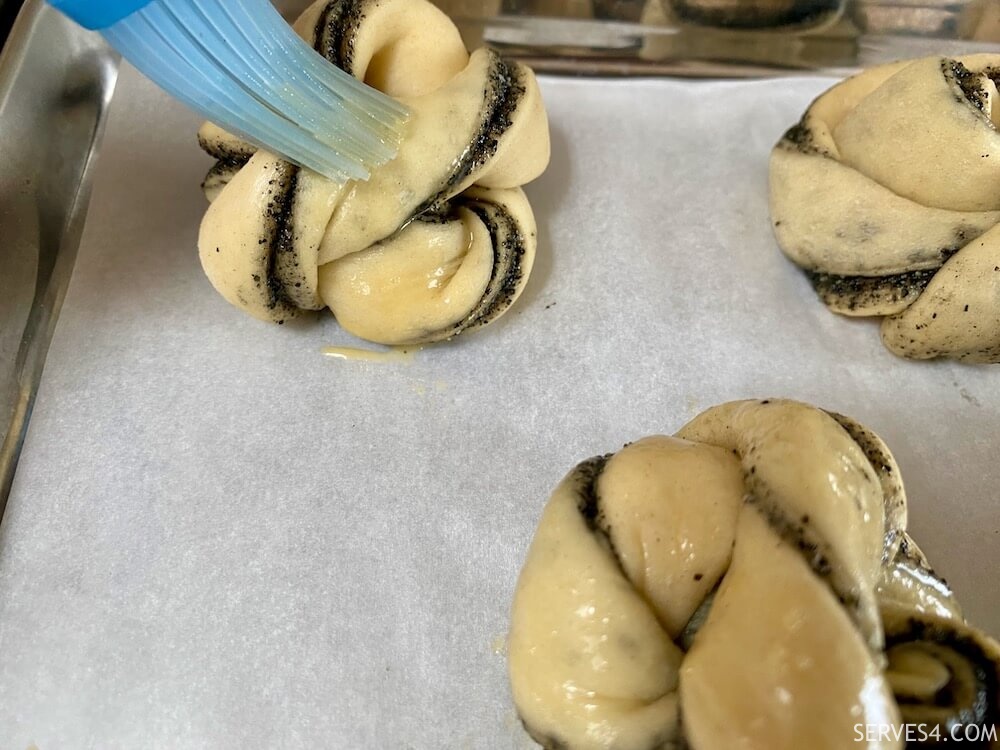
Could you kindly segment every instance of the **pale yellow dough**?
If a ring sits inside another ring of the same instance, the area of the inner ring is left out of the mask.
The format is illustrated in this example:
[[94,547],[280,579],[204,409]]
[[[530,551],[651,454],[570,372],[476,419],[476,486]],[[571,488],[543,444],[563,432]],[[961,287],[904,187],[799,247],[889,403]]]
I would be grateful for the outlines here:
[[406,104],[410,113],[398,157],[374,171],[369,181],[339,185],[254,148],[208,123],[198,134],[203,147],[219,159],[203,185],[211,203],[202,224],[198,250],[208,279],[228,301],[261,319],[282,322],[307,310],[331,309],[345,329],[365,339],[386,344],[417,344],[441,340],[489,323],[504,313],[521,293],[531,270],[537,243],[534,215],[521,187],[542,173],[549,159],[549,126],[533,72],[484,48],[468,54],[452,21],[426,0],[322,0],[309,8],[295,24],[298,33],[336,65]]
[[[684,747],[693,750],[902,750],[896,741],[859,741],[855,726],[948,721],[982,697],[984,723],[996,719],[1000,646],[965,623],[948,587],[932,571],[906,532],[906,500],[897,465],[882,440],[853,420],[793,401],[732,402],[706,411],[672,437],[650,437],[580,465],[560,485],[545,508],[516,589],[508,641],[509,672],[514,699],[524,725],[537,741],[550,750],[643,750]],[[977,667],[990,677],[980,683],[969,676]]]
[[1000,114],[996,81],[1000,79],[1000,55],[983,54],[953,59],[932,57],[875,67],[837,85],[819,97],[773,149],[770,167],[770,201],[775,234],[784,253],[808,273],[822,300],[838,314],[883,317],[882,339],[891,352],[910,358],[952,357],[972,362],[1000,362],[1000,133],[997,129]]

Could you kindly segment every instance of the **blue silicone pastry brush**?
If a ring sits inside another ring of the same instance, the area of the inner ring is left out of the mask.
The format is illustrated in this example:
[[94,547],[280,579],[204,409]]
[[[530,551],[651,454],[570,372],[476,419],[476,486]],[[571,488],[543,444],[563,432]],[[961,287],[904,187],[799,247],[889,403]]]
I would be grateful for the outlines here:
[[371,169],[395,157],[407,113],[400,103],[368,86],[328,62],[297,35],[267,0],[49,0],[50,4],[86,28],[96,29],[132,64],[164,90],[220,126],[288,160],[338,181],[369,178]]

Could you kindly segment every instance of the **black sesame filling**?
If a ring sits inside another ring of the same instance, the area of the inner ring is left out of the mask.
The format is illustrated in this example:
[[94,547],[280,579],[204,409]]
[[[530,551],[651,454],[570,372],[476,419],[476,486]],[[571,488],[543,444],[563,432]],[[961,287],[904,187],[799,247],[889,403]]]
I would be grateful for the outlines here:
[[450,186],[460,183],[472,173],[480,168],[495,155],[501,138],[512,125],[514,114],[526,91],[520,68],[492,52],[493,57],[484,98],[486,104],[483,121],[458,166],[449,179]]
[[829,304],[835,301],[839,307],[854,310],[868,305],[875,301],[886,303],[894,303],[917,297],[923,292],[939,269],[935,268],[875,277],[837,275],[805,270],[805,273],[817,294]]
[[356,35],[365,17],[365,8],[370,0],[332,0],[320,14],[314,34],[314,49],[326,59],[349,74],[354,75],[353,62]]
[[510,306],[522,277],[522,261],[526,252],[525,239],[516,221],[501,206],[476,203],[467,206],[483,223],[488,229],[493,247],[494,261],[490,279],[481,302],[466,320],[463,327],[468,328],[485,325]]
[[840,603],[846,608],[856,622],[861,623],[861,602],[856,592],[852,591],[853,586],[840,574],[842,567],[835,558],[835,553],[828,543],[820,539],[812,529],[808,515],[795,520],[789,518],[771,503],[754,494],[749,494],[744,501],[749,505],[756,507],[773,531],[789,546],[798,551],[815,575],[828,584]]
[[706,596],[693,613],[675,641],[676,645],[685,653],[693,646],[695,637],[707,620],[714,602],[721,580],[720,579],[715,588]]
[[212,139],[206,138],[199,134],[198,141],[200,148],[205,152],[217,160],[222,167],[230,167],[234,169],[238,169],[245,165],[255,153],[255,148],[249,144],[241,142],[234,143],[218,139]]
[[274,311],[280,307],[295,308],[294,304],[287,294],[281,279],[281,267],[289,255],[295,253],[292,220],[300,168],[291,164],[283,163],[282,174],[276,178],[277,188],[265,208],[265,212],[270,228],[269,236],[262,238],[261,243],[267,246],[266,282],[268,295],[267,300],[267,308]]
[[951,77],[956,83],[967,101],[986,115],[986,105],[988,98],[988,93],[983,84],[983,76],[987,77],[996,84],[1000,85],[1000,69],[988,69],[981,72],[971,71],[959,61],[946,59],[942,61],[942,71],[946,77]]
[[878,478],[884,489],[885,521],[883,563],[887,562],[893,546],[899,535],[899,530],[890,526],[905,502],[898,472],[894,471],[892,458],[870,430],[857,422],[840,414],[827,412],[843,428],[862,451],[877,474]]
[[625,579],[629,579],[613,542],[611,525],[607,521],[602,506],[602,500],[597,488],[598,481],[612,455],[608,454],[589,459],[576,467],[573,474],[573,478],[577,485],[578,500],[577,507],[587,527],[599,544],[607,550]]
[[891,458],[871,431],[855,421],[840,414],[827,411],[826,413],[834,419],[848,434],[859,447],[877,472],[882,476],[893,474],[893,463]]
[[778,148],[784,148],[806,154],[830,157],[829,151],[816,145],[815,134],[807,123],[808,109],[805,116],[797,123],[787,130],[778,144]]
[[213,166],[206,175],[201,186],[203,190],[220,187],[228,184],[235,175],[242,167],[238,165],[231,165],[219,160]]
[[420,214],[434,209],[449,198],[460,184],[489,161],[495,155],[502,137],[513,123],[513,116],[526,91],[521,72],[517,66],[501,58],[496,52],[488,50],[491,57],[483,99],[484,103],[480,123],[470,143],[457,161],[451,173],[446,179],[441,190],[418,207],[414,214]]
[[589,530],[593,532],[604,532],[604,521],[599,494],[596,488],[596,484],[611,457],[611,453],[592,458],[579,464],[573,471],[573,480],[577,486],[576,490],[578,495],[578,509]]
[[489,234],[493,252],[493,262],[490,279],[479,301],[466,317],[449,329],[445,329],[434,336],[436,340],[450,339],[465,331],[486,325],[502,313],[511,305],[518,286],[523,277],[522,261],[527,250],[524,236],[516,220],[501,205],[472,200],[467,203],[459,200],[435,208],[417,217],[413,221],[436,223],[451,220],[458,206],[466,207],[482,221]]

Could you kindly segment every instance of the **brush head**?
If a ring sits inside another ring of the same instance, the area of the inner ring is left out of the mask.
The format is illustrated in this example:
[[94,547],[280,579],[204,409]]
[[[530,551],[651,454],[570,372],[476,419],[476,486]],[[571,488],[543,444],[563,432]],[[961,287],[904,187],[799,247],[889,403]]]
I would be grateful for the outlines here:
[[372,170],[395,156],[408,112],[399,102],[371,88],[328,62],[297,36],[267,0],[123,0],[111,3],[56,0],[53,5],[90,23],[130,10],[101,32],[126,59],[168,93],[226,129],[287,160],[339,182],[368,179]]

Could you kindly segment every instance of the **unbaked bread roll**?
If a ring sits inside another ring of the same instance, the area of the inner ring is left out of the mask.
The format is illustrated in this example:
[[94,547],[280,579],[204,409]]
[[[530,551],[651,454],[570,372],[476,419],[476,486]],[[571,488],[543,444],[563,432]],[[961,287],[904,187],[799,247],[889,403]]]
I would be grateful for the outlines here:
[[211,204],[202,223],[199,244],[201,262],[211,282],[228,301],[259,318],[281,323],[305,310],[331,309],[344,329],[365,339],[386,344],[424,343],[446,339],[497,319],[521,293],[532,266],[537,241],[533,213],[520,186],[540,175],[550,156],[546,114],[533,72],[484,48],[468,54],[453,23],[427,0],[324,0],[310,7],[296,23],[296,30],[333,64],[407,104],[411,114],[397,158],[374,171],[370,180],[339,185],[259,150],[208,123],[198,135],[203,148],[218,159],[203,185]]
[[773,149],[770,170],[770,201],[775,234],[784,253],[807,272],[821,299],[836,313],[858,316],[884,316],[881,339],[893,353],[910,358],[952,357],[973,362],[1000,362],[1000,167],[1000,117],[996,81],[1000,80],[1000,55],[978,55],[954,59],[932,57],[873,68],[843,82],[821,95]]
[[731,402],[702,413],[673,437],[651,437],[629,445],[616,454],[590,459],[573,470],[556,490],[545,509],[518,582],[508,643],[510,678],[516,705],[529,734],[548,750],[649,750],[656,747],[704,750],[835,750],[903,748],[902,742],[858,740],[857,727],[891,727],[904,721],[944,735],[958,725],[993,726],[997,719],[1000,646],[965,623],[947,584],[933,573],[906,531],[907,507],[898,467],[883,441],[854,420],[792,401]]

